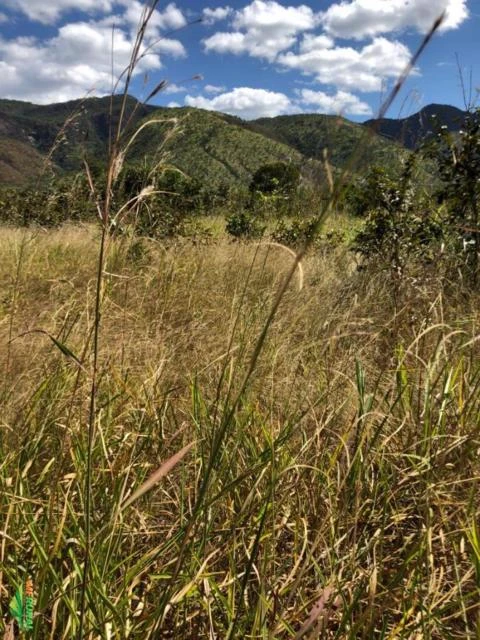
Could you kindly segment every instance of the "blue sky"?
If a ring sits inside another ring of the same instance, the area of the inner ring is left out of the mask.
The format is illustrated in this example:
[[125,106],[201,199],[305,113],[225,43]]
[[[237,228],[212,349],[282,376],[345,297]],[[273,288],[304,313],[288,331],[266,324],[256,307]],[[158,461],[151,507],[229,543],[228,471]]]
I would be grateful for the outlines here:
[[[230,0],[178,0],[174,2],[159,2],[146,34],[144,49],[131,90],[141,99],[163,78],[169,82],[166,91],[156,96],[155,105],[186,105],[227,112],[245,118],[305,112],[339,113],[356,121],[374,116],[383,98],[442,9],[446,10],[444,23],[406,84],[390,115],[407,115],[432,102],[464,106],[456,57],[462,66],[467,90],[471,86],[473,99],[480,84],[480,0]],[[118,76],[128,63],[136,28],[144,5],[138,0],[2,0],[0,7],[0,96],[46,104],[92,95],[108,95],[113,77]]]

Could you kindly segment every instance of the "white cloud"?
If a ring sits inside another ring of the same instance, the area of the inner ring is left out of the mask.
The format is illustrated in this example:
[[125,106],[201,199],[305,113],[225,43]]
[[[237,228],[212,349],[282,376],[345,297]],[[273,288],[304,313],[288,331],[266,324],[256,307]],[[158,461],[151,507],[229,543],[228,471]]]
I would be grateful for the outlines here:
[[272,62],[280,52],[288,49],[295,44],[298,34],[304,31],[312,29],[316,26],[317,20],[316,16],[311,8],[305,5],[295,6],[284,6],[273,0],[254,0],[253,2],[235,13],[232,25],[235,30],[230,32],[218,32],[203,41],[206,51],[215,51],[219,53],[232,53],[237,55],[245,53],[255,57],[263,58]]
[[187,25],[187,21],[182,11],[177,7],[175,3],[171,3],[161,12],[157,10],[153,20],[154,24],[161,29],[178,29]]
[[170,95],[175,94],[184,93],[187,91],[186,87],[178,85],[174,83],[169,83],[165,88],[163,91],[164,94]]
[[186,57],[187,53],[183,45],[180,41],[173,39],[165,38],[161,38],[155,43],[154,50],[155,52],[162,53],[166,54],[175,58],[181,58]]
[[261,89],[257,89],[245,87],[239,87],[210,99],[202,96],[195,97],[188,95],[185,99],[185,104],[188,106],[227,113],[238,116],[244,119],[253,119],[261,117],[271,117],[292,112],[297,111],[291,101],[285,94]]
[[300,46],[300,53],[306,53],[320,49],[329,49],[334,47],[334,40],[330,37],[324,34],[318,35],[306,34],[303,39]]
[[[161,31],[179,29],[187,25],[187,21],[185,16],[175,3],[169,3],[162,12],[157,9],[152,13],[147,26],[146,37],[159,38]],[[120,4],[124,5],[125,9],[123,14],[119,16],[114,16],[116,25],[126,25],[136,34],[138,27],[145,17],[145,3],[141,0],[117,0]]]
[[8,22],[8,18],[4,13],[0,13],[0,24]]
[[[85,96],[89,92],[99,95],[104,95],[110,91],[112,81],[111,74],[111,28],[103,23],[79,22],[63,25],[54,38],[41,42],[35,39],[22,37],[11,40],[0,40],[0,76],[2,80],[2,97],[28,100],[37,103],[47,103],[64,101]],[[114,74],[117,78],[129,63],[133,44],[132,35],[118,29],[115,33],[114,48]],[[160,69],[162,65],[157,47],[149,54],[141,59],[134,73],[139,74]],[[167,39],[159,48],[164,52],[173,55],[181,54],[182,50],[175,42]]]
[[225,92],[226,88],[225,86],[219,86],[209,84],[205,85],[204,90],[207,93],[212,94],[216,94],[220,93]]
[[351,93],[339,90],[333,96],[320,91],[315,91],[308,89],[304,89],[299,92],[299,100],[303,105],[314,106],[319,113],[332,114],[359,115],[372,115],[372,110],[370,106]]
[[113,0],[3,0],[6,6],[12,9],[23,13],[32,20],[47,24],[52,24],[56,22],[62,14],[69,11],[76,10],[90,13],[91,14],[111,11],[113,6]]
[[180,108],[182,105],[177,102],[173,101],[169,103],[168,102],[167,107],[172,108]]
[[[113,33],[113,43],[114,81],[118,78],[129,63],[136,35],[136,28],[143,13],[144,5],[137,0],[52,0],[41,5],[50,11],[50,18],[67,6],[87,9],[94,1],[96,7],[108,9],[114,3],[122,12],[101,17],[98,21],[91,20],[67,23],[60,27],[54,37],[42,40],[31,37],[19,37],[8,40],[0,38],[0,76],[2,80],[2,97],[30,100],[36,103],[59,102],[82,97],[89,93],[104,95],[112,89],[112,24],[116,27]],[[162,67],[161,55],[177,58],[186,56],[185,48],[179,40],[161,36],[165,29],[179,28],[187,24],[186,18],[173,2],[160,11],[154,12],[144,38],[135,74],[144,74]],[[36,10],[40,4],[33,0],[29,0],[24,3],[38,19],[43,17]],[[23,0],[6,0],[18,2],[23,7]]]
[[220,7],[213,9],[209,8],[205,8],[202,15],[203,23],[207,25],[211,25],[219,21],[225,20],[232,14],[233,10],[231,7],[228,6],[224,7]]
[[467,0],[351,0],[350,2],[344,1],[331,5],[322,17],[322,22],[327,31],[336,37],[360,39],[384,33],[412,28],[422,33],[428,32],[434,21],[446,9],[446,17],[440,30],[456,29],[468,17]]
[[319,46],[315,46],[314,39],[308,39],[301,45],[299,53],[288,52],[279,56],[278,63],[289,69],[298,70],[307,75],[313,75],[320,83],[332,85],[345,89],[354,89],[367,92],[380,90],[384,79],[395,78],[401,73],[410,59],[411,55],[407,47],[398,41],[390,41],[382,37],[377,37],[369,44],[358,50],[351,47],[325,47],[326,42],[322,41]]

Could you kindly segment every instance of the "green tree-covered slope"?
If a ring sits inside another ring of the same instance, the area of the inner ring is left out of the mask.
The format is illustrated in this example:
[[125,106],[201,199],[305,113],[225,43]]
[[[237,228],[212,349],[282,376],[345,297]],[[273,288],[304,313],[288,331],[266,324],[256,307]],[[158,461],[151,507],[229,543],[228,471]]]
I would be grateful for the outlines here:
[[[122,123],[129,124],[121,143],[124,147],[133,133],[150,119],[158,122],[144,128],[129,149],[125,162],[145,162],[150,166],[159,161],[173,165],[189,175],[211,185],[227,184],[248,185],[253,173],[264,164],[282,161],[291,161],[301,166],[305,175],[321,177],[325,148],[334,171],[346,166],[353,171],[361,171],[372,164],[395,167],[408,152],[398,143],[374,133],[368,134],[363,126],[339,117],[314,114],[282,116],[249,122],[219,113],[189,108],[160,108],[139,104],[135,98],[128,97]],[[122,96],[94,98],[44,106],[9,100],[0,100],[0,185],[16,185],[30,182],[38,177],[48,157],[49,165],[57,174],[81,170],[85,156],[93,166],[104,166],[107,157],[111,131],[116,129],[122,110]]]
[[360,171],[372,164],[395,166],[405,155],[405,151],[401,146],[378,135],[366,135],[365,128],[341,117],[316,114],[303,114],[259,119],[248,125],[258,132],[289,145],[308,158],[323,160],[325,148],[330,162],[335,168],[342,168],[348,165],[354,171]]

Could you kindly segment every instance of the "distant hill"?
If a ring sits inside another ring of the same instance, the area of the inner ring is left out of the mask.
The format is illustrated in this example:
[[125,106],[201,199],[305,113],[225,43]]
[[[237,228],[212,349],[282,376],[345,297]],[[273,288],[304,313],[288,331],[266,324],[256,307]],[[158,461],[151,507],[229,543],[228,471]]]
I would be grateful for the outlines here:
[[[304,161],[302,154],[290,146],[272,139],[245,127],[243,122],[219,113],[191,108],[176,108],[172,109],[159,109],[139,124],[144,124],[150,120],[162,122],[146,126],[133,144],[127,160],[140,161],[146,156],[150,162],[155,161],[172,164],[191,176],[214,185],[230,183],[239,184],[249,184],[252,174],[261,166],[267,163],[279,161],[293,162],[301,165]],[[165,141],[167,132],[174,134]]]
[[412,150],[416,149],[422,141],[435,132],[438,127],[445,126],[452,132],[456,132],[461,129],[467,113],[453,106],[430,104],[417,113],[402,119],[373,119],[367,121],[363,124],[382,136],[399,143]]
[[[190,175],[213,184],[226,183],[247,184],[255,170],[263,164],[283,160],[302,164],[302,156],[298,151],[244,127],[241,120],[218,113],[187,108],[171,109],[140,105],[134,98],[128,97],[124,121],[129,126],[123,137],[124,146],[134,131],[150,119],[161,122],[146,126],[129,149],[126,162],[142,162],[145,158],[152,164],[159,160],[173,165]],[[84,156],[93,164],[105,163],[107,155],[111,129],[115,131],[120,116],[122,100],[121,95],[113,98],[93,98],[43,106],[11,100],[0,100],[0,184],[17,185],[35,180],[45,168],[47,157],[54,171],[61,173],[81,170]],[[175,126],[175,135],[171,138],[167,135]]]
[[405,156],[405,151],[399,145],[386,140],[381,136],[365,137],[365,131],[362,125],[357,124],[338,116],[315,114],[303,114],[260,119],[247,124],[254,130],[292,147],[308,158],[324,161],[324,150],[328,149],[328,160],[334,167],[341,168],[353,163],[351,169],[355,171],[360,170],[371,164],[392,165],[399,165],[399,160]]
[[[263,164],[282,160],[296,162],[310,178],[323,179],[324,149],[328,149],[328,159],[334,171],[347,167],[353,171],[362,170],[373,163],[396,168],[408,152],[400,143],[407,133],[406,146],[412,149],[426,128],[432,109],[441,113],[441,121],[454,128],[463,112],[450,107],[429,107],[412,117],[402,120],[369,121],[366,126],[379,128],[380,135],[365,136],[365,127],[340,117],[315,114],[282,116],[246,122],[238,118],[220,113],[190,108],[163,108],[141,105],[134,97],[128,97],[123,122],[129,125],[123,140],[124,147],[130,135],[150,120],[154,123],[144,127],[127,152],[126,162],[168,163],[210,185],[226,184],[247,185],[255,171]],[[83,158],[87,158],[92,165],[103,165],[107,157],[111,130],[115,130],[121,114],[122,96],[93,98],[43,106],[12,100],[0,100],[0,185],[19,185],[35,181],[47,165],[56,173],[62,174],[82,169]],[[352,156],[358,162],[351,164]]]

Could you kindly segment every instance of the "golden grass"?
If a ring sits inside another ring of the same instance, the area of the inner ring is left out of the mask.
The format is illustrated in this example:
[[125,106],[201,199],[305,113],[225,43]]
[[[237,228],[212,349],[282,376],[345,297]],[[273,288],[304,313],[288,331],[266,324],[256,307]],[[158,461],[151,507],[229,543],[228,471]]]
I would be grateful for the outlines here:
[[[217,241],[201,247],[185,240],[168,244],[124,237],[109,242],[103,295],[96,434],[93,446],[91,575],[87,593],[86,638],[405,638],[472,638],[479,634],[480,546],[478,542],[479,414],[478,305],[474,294],[451,295],[436,278],[406,284],[393,301],[385,275],[357,274],[351,256],[343,249],[323,249],[305,256],[303,289],[293,281],[283,300],[250,385],[233,412],[229,411],[282,277],[291,267],[291,256],[275,247]],[[27,571],[33,574],[38,594],[34,638],[69,638],[77,631],[84,538],[82,491],[88,415],[90,350],[86,348],[92,332],[98,230],[94,226],[47,232],[1,229],[0,366],[6,373],[2,394],[0,485],[0,607],[4,614],[14,584]],[[79,365],[37,329],[51,335],[83,363]],[[179,465],[163,478],[168,461],[178,461],[192,446]]]

